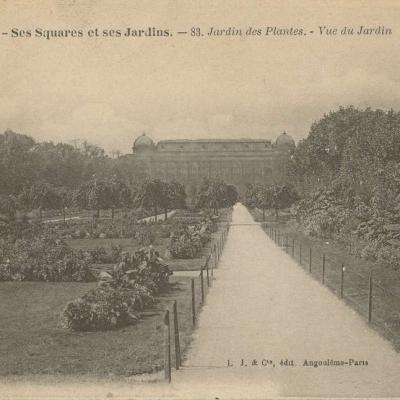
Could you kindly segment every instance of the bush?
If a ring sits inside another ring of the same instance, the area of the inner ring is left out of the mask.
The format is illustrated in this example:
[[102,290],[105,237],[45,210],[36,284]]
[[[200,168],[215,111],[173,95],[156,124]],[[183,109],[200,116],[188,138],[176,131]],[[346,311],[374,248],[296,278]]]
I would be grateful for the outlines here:
[[138,318],[136,311],[140,309],[140,300],[138,300],[139,294],[134,290],[123,288],[114,288],[105,286],[93,289],[79,299],[68,303],[63,313],[63,326],[75,330],[82,331],[103,330],[123,326],[136,321]]
[[179,258],[183,259],[196,257],[204,245],[210,241],[211,237],[210,230],[213,229],[213,222],[204,222],[201,224],[191,225],[180,229],[180,231],[176,232],[172,235],[170,244],[168,248],[174,258]]
[[139,244],[143,246],[147,246],[155,244],[156,238],[156,236],[154,230],[150,227],[146,227],[142,226],[139,230],[137,230],[135,234],[135,238]]
[[202,247],[201,242],[199,238],[180,238],[172,241],[169,247],[171,254],[174,258],[179,258],[186,259],[195,258],[197,254],[198,254]]
[[106,249],[103,247],[96,247],[95,249],[89,250],[89,254],[93,263],[96,264],[108,264],[117,263],[120,259],[122,252],[122,246],[112,244],[111,247],[111,253],[107,253]]
[[381,265],[385,267],[389,267],[395,270],[399,270],[400,266],[400,249],[392,247],[393,246],[383,246],[378,250],[377,255],[377,260]]
[[91,257],[87,257],[83,252],[74,250],[61,241],[47,238],[37,238],[34,240],[18,240],[14,243],[9,241],[0,243],[2,257],[0,260],[0,280],[5,281],[80,281],[91,281],[94,279],[90,270],[90,266],[92,262]]
[[62,314],[63,327],[82,331],[111,329],[136,322],[139,318],[139,312],[155,303],[154,297],[167,283],[172,273],[159,257],[152,247],[147,250],[140,250],[132,256],[128,253],[121,253],[121,262],[115,266],[112,275],[105,274],[97,287],[78,299],[68,303]]

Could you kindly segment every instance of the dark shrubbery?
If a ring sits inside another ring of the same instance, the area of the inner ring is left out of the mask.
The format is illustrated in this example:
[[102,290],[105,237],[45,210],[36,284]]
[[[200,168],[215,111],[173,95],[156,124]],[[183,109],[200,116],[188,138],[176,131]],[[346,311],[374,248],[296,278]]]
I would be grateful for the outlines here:
[[351,237],[353,253],[364,259],[375,261],[385,267],[390,267],[396,270],[400,268],[400,250],[391,244],[392,240],[396,241],[400,236],[400,232],[385,229],[385,224],[396,222],[397,217],[368,205],[359,198],[354,198],[351,210],[333,190],[321,190],[310,194],[293,208],[297,221],[305,232],[311,236],[323,238],[332,238],[347,244]]

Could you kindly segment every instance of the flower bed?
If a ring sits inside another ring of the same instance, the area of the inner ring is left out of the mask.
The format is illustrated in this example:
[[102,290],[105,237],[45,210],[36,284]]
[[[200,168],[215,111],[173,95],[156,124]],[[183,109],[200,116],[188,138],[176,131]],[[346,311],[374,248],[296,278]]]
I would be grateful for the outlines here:
[[136,252],[133,257],[128,253],[123,253],[120,263],[115,266],[111,274],[105,273],[100,274],[99,286],[78,299],[68,303],[62,315],[63,327],[79,331],[112,329],[134,323],[139,320],[140,316],[139,312],[152,305],[155,300],[154,296],[158,294],[166,285],[172,272],[151,246],[147,251],[143,250]]
[[49,238],[37,238],[33,240],[28,240],[20,239],[15,242],[9,241],[4,241],[0,242],[0,281],[78,281],[76,282],[90,281],[94,279],[89,268],[91,264],[91,258],[80,251],[75,251],[70,247],[61,241]]
[[173,232],[170,244],[168,248],[174,258],[179,258],[183,259],[188,258],[195,258],[206,243],[210,241],[212,228],[213,224],[210,222],[204,222],[200,224],[186,226],[182,228],[177,232]]
[[88,251],[87,254],[90,255],[93,264],[109,264],[116,263],[120,260],[122,252],[122,246],[118,245],[111,244],[111,253],[107,253],[107,250],[103,247],[97,247],[94,249]]
[[0,238],[25,239],[31,239],[40,236],[56,237],[63,239],[133,239],[137,240],[139,244],[144,245],[154,244],[156,239],[156,232],[159,227],[147,226],[141,224],[137,224],[132,220],[96,220],[80,219],[71,221],[52,223],[31,223],[27,222],[15,224],[2,229],[0,228]]

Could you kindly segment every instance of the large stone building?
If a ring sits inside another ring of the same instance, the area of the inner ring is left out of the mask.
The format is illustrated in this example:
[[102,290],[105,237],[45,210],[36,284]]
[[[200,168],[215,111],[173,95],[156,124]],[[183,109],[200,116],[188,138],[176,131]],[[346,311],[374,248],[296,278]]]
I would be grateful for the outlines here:
[[244,190],[247,183],[270,182],[274,179],[274,160],[295,145],[294,140],[284,132],[276,139],[275,143],[265,139],[210,139],[188,140],[163,140],[155,144],[151,138],[143,134],[134,141],[133,148],[133,162],[150,177],[169,180],[174,178],[185,185],[189,192],[199,185],[204,178],[220,178],[229,183],[236,185],[240,191]]

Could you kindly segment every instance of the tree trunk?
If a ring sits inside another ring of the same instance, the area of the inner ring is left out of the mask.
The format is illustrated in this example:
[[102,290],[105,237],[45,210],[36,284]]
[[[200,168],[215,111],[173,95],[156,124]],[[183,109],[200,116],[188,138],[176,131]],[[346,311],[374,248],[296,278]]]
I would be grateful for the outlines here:
[[278,208],[275,208],[275,216],[277,222],[279,217],[278,211]]
[[111,218],[114,219],[114,208],[112,208],[111,211]]
[[97,209],[97,217],[100,218],[100,209]]
[[39,218],[41,222],[42,220],[42,209],[40,206],[39,211]]
[[65,226],[66,222],[66,216],[65,207],[62,207],[63,221]]
[[164,211],[165,217],[165,222],[167,220],[168,216],[168,210],[166,207]]
[[265,208],[262,208],[263,218],[264,223],[265,221]]
[[156,205],[154,208],[154,219],[157,224],[158,221],[158,210]]

